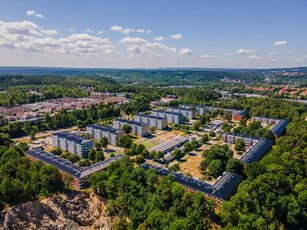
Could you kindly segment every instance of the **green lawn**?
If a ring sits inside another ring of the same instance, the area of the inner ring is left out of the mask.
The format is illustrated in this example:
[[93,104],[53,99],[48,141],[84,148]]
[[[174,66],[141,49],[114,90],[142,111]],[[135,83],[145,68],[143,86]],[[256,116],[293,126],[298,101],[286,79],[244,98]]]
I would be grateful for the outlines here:
[[161,143],[158,142],[141,142],[138,144],[143,144],[147,149],[157,145]]

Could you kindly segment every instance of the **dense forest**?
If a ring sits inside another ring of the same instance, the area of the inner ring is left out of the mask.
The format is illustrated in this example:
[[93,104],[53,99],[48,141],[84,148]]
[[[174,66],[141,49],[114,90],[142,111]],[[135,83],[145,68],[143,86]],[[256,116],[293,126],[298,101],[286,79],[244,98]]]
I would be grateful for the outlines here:
[[134,168],[128,156],[119,161],[113,163],[109,166],[107,171],[101,171],[92,175],[89,179],[93,190],[98,193],[109,198],[109,204],[107,208],[108,214],[114,217],[115,215],[119,216],[121,220],[117,224],[116,229],[202,229],[210,227],[211,219],[215,216],[214,211],[214,202],[204,197],[202,193],[193,194],[183,189],[181,185],[175,183],[171,175],[165,177],[161,180],[158,179],[155,169],[145,172],[144,168]]

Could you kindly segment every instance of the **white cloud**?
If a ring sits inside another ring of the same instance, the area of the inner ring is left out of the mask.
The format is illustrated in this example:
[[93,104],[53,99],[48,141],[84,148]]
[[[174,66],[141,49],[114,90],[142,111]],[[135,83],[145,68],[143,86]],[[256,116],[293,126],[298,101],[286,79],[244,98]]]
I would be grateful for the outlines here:
[[253,54],[248,57],[247,58],[247,59],[254,60],[260,60],[264,58],[257,56],[254,54]]
[[90,29],[86,29],[85,31],[89,33],[95,32],[94,31]]
[[287,51],[288,54],[292,54],[296,52],[293,51]]
[[40,18],[46,18],[44,15],[36,13],[36,11],[34,10],[30,10],[25,13],[29,16],[32,16]]
[[110,28],[113,32],[114,31],[120,32],[124,29],[120,26],[119,26],[115,25],[117,26],[113,26]]
[[137,29],[137,32],[140,33],[144,33],[146,31],[143,29]]
[[224,64],[225,63],[228,63],[232,60],[230,59],[223,59]]
[[155,57],[159,57],[161,56],[161,52],[164,51],[168,53],[169,54],[173,54],[177,52],[176,48],[169,47],[163,44],[156,42],[150,42],[142,38],[138,37],[133,38],[131,37],[126,37],[122,39],[121,39],[119,43],[120,45],[124,45],[126,46],[126,50],[130,53],[130,58],[139,57],[146,57],[150,58]]
[[130,28],[126,28],[121,31],[122,32],[125,34],[129,34],[131,32],[135,32],[135,30]]
[[274,58],[273,58],[269,60],[272,62],[276,62],[278,60]]
[[145,33],[149,34],[153,32],[151,30],[146,30],[148,31]]
[[238,50],[237,53],[238,54],[248,54],[255,53],[255,51],[253,50],[247,50],[242,48]]
[[277,41],[272,45],[277,46],[282,46],[287,44],[287,41],[283,40],[279,40],[281,41]]
[[274,52],[268,52],[269,55],[276,55],[278,53]]
[[69,29],[70,32],[75,32],[75,29],[71,29],[73,28]]
[[98,34],[103,34],[105,32],[103,31],[98,31]]
[[305,58],[307,58],[307,55],[305,55]]
[[113,31],[121,32],[125,34],[128,34],[132,32],[135,32],[135,29],[127,28],[122,28],[121,26],[115,25],[117,26],[112,26],[111,29]]
[[55,30],[42,30],[41,32],[47,35],[52,36],[52,35],[56,35],[59,33]]
[[304,60],[301,58],[296,58],[295,61],[298,62],[302,62]]
[[234,54],[230,53],[224,53],[225,56],[232,56]]
[[57,30],[45,30],[34,23],[29,21],[15,22],[6,22],[0,21],[0,47],[6,47],[12,50],[14,49],[18,51],[39,53],[43,55],[54,54],[71,54],[79,56],[81,55],[86,56],[94,56],[100,53],[108,54],[111,53],[115,53],[115,46],[110,44],[109,38],[101,38],[89,35],[90,34],[73,34],[67,37],[56,39],[49,37],[43,37],[43,35],[48,36],[57,34]]
[[163,36],[159,36],[159,37],[152,38],[157,41],[161,41],[165,39],[164,38]]
[[207,54],[205,54],[201,56],[203,59],[209,59],[216,58],[216,56],[211,56]]
[[180,49],[181,50],[177,53],[180,55],[189,55],[193,54],[193,51],[191,49],[187,48],[184,48]]
[[174,39],[178,40],[183,38],[184,37],[180,34],[175,34],[171,35],[171,38]]

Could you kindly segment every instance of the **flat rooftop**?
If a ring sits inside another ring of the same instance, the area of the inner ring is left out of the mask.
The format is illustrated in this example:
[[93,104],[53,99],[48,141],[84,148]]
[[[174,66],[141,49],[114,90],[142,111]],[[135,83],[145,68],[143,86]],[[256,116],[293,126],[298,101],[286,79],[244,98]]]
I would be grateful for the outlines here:
[[108,132],[116,134],[116,133],[123,132],[123,130],[112,128],[114,127],[110,127],[97,124],[93,124],[86,126],[89,127],[96,129],[100,129],[99,130]]
[[264,153],[268,151],[271,147],[273,144],[273,140],[264,139],[260,139],[257,143],[253,145],[250,149],[243,154],[240,158],[244,164],[252,163],[257,161],[260,160]]
[[149,152],[156,151],[156,152],[161,151],[163,152],[171,149],[178,145],[182,144],[188,141],[188,138],[187,138],[183,136],[179,136],[167,141],[166,141],[162,143],[148,149]]
[[236,133],[225,132],[223,135],[233,136],[238,137],[245,139],[255,140],[259,141],[263,139],[260,138],[251,136],[243,135]]
[[171,174],[176,182],[184,186],[192,189],[196,191],[199,191],[208,195],[213,196],[219,199],[227,199],[234,189],[242,180],[242,176],[232,173],[226,172],[220,177],[218,179],[213,185],[188,177],[183,174],[170,171],[166,169],[155,166],[147,163],[144,163],[138,166],[144,168],[146,171],[152,168],[156,170],[159,177],[167,176],[167,175]]
[[196,110],[194,109],[188,109],[180,107],[173,107],[171,106],[166,108],[177,109],[187,111],[191,111],[192,112]]
[[126,119],[118,118],[113,121],[118,121],[133,125],[141,125],[141,126],[146,124],[144,123],[135,121]]
[[164,110],[154,110],[151,112],[156,112],[168,114],[180,116],[182,116],[182,114],[181,113],[177,113]]
[[92,140],[82,137],[78,135],[63,131],[62,132],[58,132],[51,135],[53,136],[57,136],[61,138],[65,138],[70,141],[73,141],[77,143],[81,144],[89,142],[92,142]]
[[157,119],[162,120],[166,119],[167,118],[163,118],[158,116],[143,114],[137,114],[134,116],[139,116],[144,117]]
[[123,157],[123,155],[121,154],[115,156],[107,159],[105,161],[101,161],[96,163],[91,166],[85,167],[81,167],[53,154],[39,149],[34,149],[36,150],[31,150],[24,152],[28,155],[35,158],[36,159],[44,162],[48,165],[53,165],[57,167],[58,169],[75,177],[80,179],[90,175],[101,170],[103,170],[107,168],[111,163]]

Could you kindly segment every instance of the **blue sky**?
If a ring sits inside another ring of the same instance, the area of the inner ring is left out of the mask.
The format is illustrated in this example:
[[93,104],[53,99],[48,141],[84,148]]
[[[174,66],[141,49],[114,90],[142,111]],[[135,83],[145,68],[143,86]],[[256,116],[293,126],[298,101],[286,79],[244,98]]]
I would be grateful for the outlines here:
[[67,0],[63,1],[27,0],[22,1],[6,0],[0,0],[0,66],[46,66],[69,67],[132,68],[184,67],[223,68],[262,68],[307,66],[307,18],[305,14],[307,10],[307,0],[301,0],[163,0],[129,0]]

